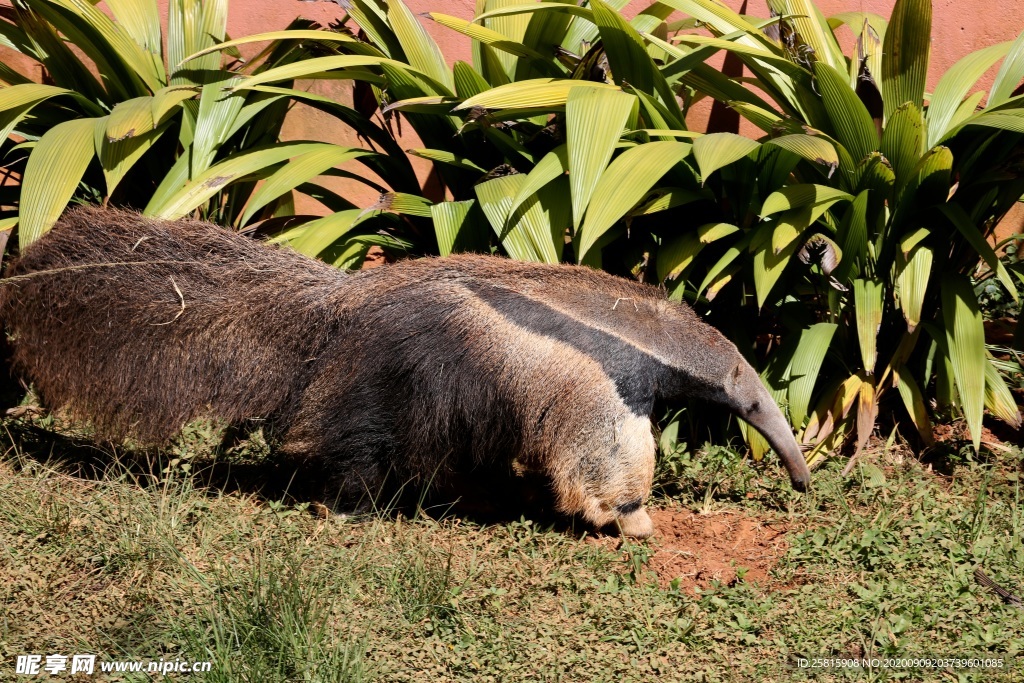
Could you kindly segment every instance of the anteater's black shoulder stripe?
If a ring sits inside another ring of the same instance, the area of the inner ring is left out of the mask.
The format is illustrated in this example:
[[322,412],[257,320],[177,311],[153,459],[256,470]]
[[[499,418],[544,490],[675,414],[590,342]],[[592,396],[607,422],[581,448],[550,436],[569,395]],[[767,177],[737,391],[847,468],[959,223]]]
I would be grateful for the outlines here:
[[638,416],[649,417],[652,412],[658,385],[670,376],[671,369],[655,357],[620,338],[589,325],[519,292],[476,279],[470,279],[463,284],[480,299],[514,324],[531,332],[551,338],[570,346],[598,362],[615,385],[618,393],[629,409]]

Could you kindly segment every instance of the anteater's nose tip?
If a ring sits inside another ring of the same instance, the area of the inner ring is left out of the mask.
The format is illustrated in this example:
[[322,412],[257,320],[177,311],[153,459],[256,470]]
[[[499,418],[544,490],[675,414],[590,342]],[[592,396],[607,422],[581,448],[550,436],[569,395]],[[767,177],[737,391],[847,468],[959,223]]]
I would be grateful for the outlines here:
[[797,476],[791,478],[792,486],[794,490],[803,493],[807,492],[810,486],[810,480],[809,476]]

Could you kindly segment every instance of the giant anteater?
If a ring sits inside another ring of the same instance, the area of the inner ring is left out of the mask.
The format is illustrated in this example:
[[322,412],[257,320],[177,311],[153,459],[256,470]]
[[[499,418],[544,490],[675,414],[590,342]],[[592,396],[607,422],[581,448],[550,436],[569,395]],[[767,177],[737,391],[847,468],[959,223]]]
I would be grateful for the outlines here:
[[476,255],[410,260],[350,275],[312,259],[200,222],[162,222],[119,210],[73,209],[12,265],[0,291],[0,311],[14,347],[14,366],[33,383],[44,403],[89,420],[104,437],[130,435],[151,442],[169,439],[193,418],[214,417],[233,423],[263,419],[279,436],[282,451],[334,474],[337,500],[351,502],[379,488],[390,471],[407,480],[441,477],[455,470],[515,460],[549,479],[558,509],[600,526],[617,522],[624,534],[643,538],[654,530],[643,504],[650,491],[656,454],[650,419],[655,399],[687,397],[719,403],[758,429],[781,456],[796,489],[805,490],[810,474],[787,422],[754,371],[725,337],[702,321],[684,304],[669,302],[661,291],[584,267],[533,264]]

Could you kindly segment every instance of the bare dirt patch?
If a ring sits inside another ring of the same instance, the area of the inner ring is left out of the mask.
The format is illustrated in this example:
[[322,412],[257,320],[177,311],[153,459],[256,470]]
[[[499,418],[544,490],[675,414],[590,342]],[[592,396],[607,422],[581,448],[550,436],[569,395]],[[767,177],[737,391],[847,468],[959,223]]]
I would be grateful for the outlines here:
[[699,514],[683,509],[661,509],[650,511],[658,534],[652,544],[657,549],[648,565],[657,573],[661,586],[666,587],[675,579],[679,579],[680,587],[684,592],[694,593],[697,588],[706,588],[714,581],[729,585],[741,580],[751,583],[766,583],[770,572],[789,547],[784,536],[788,528],[783,524],[731,512]]

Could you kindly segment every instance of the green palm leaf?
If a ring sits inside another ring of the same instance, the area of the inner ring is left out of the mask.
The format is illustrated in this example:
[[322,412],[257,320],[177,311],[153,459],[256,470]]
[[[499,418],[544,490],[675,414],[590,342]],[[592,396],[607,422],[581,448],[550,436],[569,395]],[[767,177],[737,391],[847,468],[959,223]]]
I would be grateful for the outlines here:
[[908,101],[922,109],[926,84],[931,38],[932,0],[897,0],[893,9],[883,43],[881,90],[884,104],[884,116],[887,121],[897,108]]
[[827,64],[816,62],[813,67],[823,103],[836,139],[850,154],[854,162],[858,162],[879,147],[878,134],[872,118],[863,103],[849,84],[848,80]]
[[951,127],[956,113],[964,97],[990,67],[1009,52],[1012,43],[1005,42],[972,52],[954,64],[941,78],[931,98],[927,113],[928,135],[928,148],[937,145],[944,137]]
[[985,367],[988,363],[985,354],[984,329],[980,309],[969,280],[961,275],[947,275],[942,282],[942,311],[947,345],[954,378],[962,410],[976,451],[980,446],[982,417],[984,408],[985,378]]
[[695,139],[693,145],[693,153],[704,183],[713,172],[745,157],[760,147],[759,143],[748,138],[732,133],[712,133]]
[[571,79],[560,79],[540,78],[496,87],[464,101],[454,109],[455,111],[481,107],[488,109],[516,109],[549,108],[565,106],[570,92],[576,89],[582,90],[589,89],[616,92],[622,92],[616,85]]
[[353,159],[374,154],[368,150],[325,144],[325,147],[301,154],[268,177],[251,197],[240,220],[240,225],[246,225],[257,212],[285,193],[337,166]]
[[193,179],[191,183],[183,187],[158,204],[151,203],[145,210],[146,215],[169,220],[179,219],[199,207],[229,184],[248,175],[263,172],[288,159],[315,150],[334,147],[328,143],[288,142],[251,150],[230,157],[211,167]]
[[645,144],[626,150],[612,162],[598,180],[583,225],[578,234],[578,260],[582,261],[586,254],[615,222],[627,214],[671,168],[689,154],[691,147],[688,143],[665,141]]
[[630,118],[636,116],[638,101],[637,97],[614,90],[587,88],[574,88],[568,92],[566,107],[567,151],[574,227],[578,229],[596,187]]
[[387,16],[394,32],[402,46],[410,65],[417,70],[445,86],[450,94],[454,87],[453,77],[437,45],[405,4],[399,0],[386,0],[388,9]]
[[19,213],[19,246],[23,250],[51,227],[62,214],[95,154],[95,130],[97,119],[76,119],[55,125],[41,137],[29,157],[22,182]]
[[790,371],[788,388],[789,406],[791,424],[796,428],[800,428],[806,418],[814,388],[817,382],[819,371],[838,325],[831,323],[818,323],[806,329],[801,333]]

